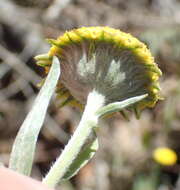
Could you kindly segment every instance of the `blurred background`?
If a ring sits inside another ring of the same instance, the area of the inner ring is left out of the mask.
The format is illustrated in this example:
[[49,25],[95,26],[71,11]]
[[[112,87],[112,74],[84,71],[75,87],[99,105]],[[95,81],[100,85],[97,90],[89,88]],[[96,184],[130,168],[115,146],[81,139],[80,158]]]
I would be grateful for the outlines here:
[[[64,31],[83,26],[108,26],[120,29],[123,31],[128,32],[142,40],[151,49],[156,61],[163,72],[161,83],[162,92],[165,100],[159,102],[155,108],[143,111],[140,120],[136,120],[134,116],[130,113],[128,122],[119,113],[100,122],[102,127],[99,133],[99,137],[100,147],[96,155],[87,166],[82,169],[73,179],[60,185],[57,189],[62,190],[166,190],[176,190],[180,189],[180,180],[178,176],[180,169],[179,159],[176,164],[169,166],[163,166],[153,160],[152,153],[157,147],[168,147],[174,150],[179,158],[180,155],[180,105],[179,101],[180,95],[180,0],[85,0],[0,0],[0,161],[7,165],[12,145],[18,130],[29,110],[39,90],[37,86],[44,74],[43,69],[36,65],[33,57],[38,54],[47,52],[50,46],[45,40],[47,38],[55,38],[63,33]],[[81,113],[73,107],[65,107],[59,110],[53,98],[47,114],[45,123],[38,142],[32,176],[40,180],[45,175],[52,163],[61,152],[64,146],[72,134],[80,119]]]

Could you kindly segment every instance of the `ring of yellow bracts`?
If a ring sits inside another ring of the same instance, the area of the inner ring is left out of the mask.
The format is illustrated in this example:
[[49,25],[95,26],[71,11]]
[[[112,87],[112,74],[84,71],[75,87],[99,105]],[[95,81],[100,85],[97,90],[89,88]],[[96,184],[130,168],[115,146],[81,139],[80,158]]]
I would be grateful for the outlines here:
[[[72,30],[66,32],[56,40],[50,38],[48,41],[52,46],[47,54],[40,55],[35,57],[37,64],[45,68],[47,74],[52,63],[52,57],[57,56],[63,65],[63,67],[68,67],[68,64],[64,66],[66,64],[64,60],[66,59],[68,51],[72,52],[72,48],[82,48],[86,42],[89,44],[86,48],[88,52],[92,51],[96,51],[96,47],[100,44],[109,44],[112,50],[114,48],[117,52],[128,51],[135,60],[136,67],[135,65],[135,69],[142,67],[139,74],[137,81],[140,81],[144,79],[145,83],[143,87],[142,92],[146,92],[148,95],[148,97],[139,102],[134,106],[134,110],[141,110],[147,107],[153,107],[158,100],[161,99],[159,83],[158,81],[161,74],[161,70],[159,69],[146,45],[141,42],[130,34],[123,32],[119,30],[108,27],[84,27]],[[57,97],[64,98],[62,105],[63,106],[67,104],[73,105],[77,105],[80,107],[84,107],[84,102],[74,96],[72,87],[67,85],[68,77],[67,75],[67,81],[60,80],[57,89]],[[144,73],[141,73],[142,69]],[[117,99],[116,101],[121,101]],[[82,52],[85,50],[81,50]],[[78,89],[79,91],[82,89]]]
[[176,164],[178,158],[176,153],[173,149],[166,147],[158,147],[160,148],[156,148],[153,152],[153,157],[156,162],[162,165],[167,166],[171,166],[175,164]]

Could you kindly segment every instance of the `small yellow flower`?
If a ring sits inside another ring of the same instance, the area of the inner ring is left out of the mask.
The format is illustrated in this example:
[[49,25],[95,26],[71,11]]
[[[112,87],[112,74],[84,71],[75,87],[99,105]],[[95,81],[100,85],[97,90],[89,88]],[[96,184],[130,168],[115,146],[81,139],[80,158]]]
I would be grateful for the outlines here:
[[62,105],[69,104],[78,105],[82,107],[85,105],[88,94],[94,89],[105,96],[106,104],[124,100],[136,96],[144,94],[148,94],[148,97],[129,108],[138,111],[146,107],[153,107],[160,97],[160,89],[158,81],[161,74],[161,72],[154,60],[150,52],[144,44],[134,37],[119,30],[108,27],[84,27],[66,32],[56,40],[47,40],[53,45],[48,53],[48,54],[36,56],[37,63],[45,68],[46,72],[48,72],[51,65],[53,55],[54,56],[58,56],[61,66],[61,75],[57,89],[58,98],[66,98]]
[[175,151],[172,150],[172,149],[164,147],[165,148],[159,148],[155,149],[155,151],[153,153],[153,157],[156,162],[162,165],[169,166],[173,165],[175,164],[177,160],[177,156],[175,152]]

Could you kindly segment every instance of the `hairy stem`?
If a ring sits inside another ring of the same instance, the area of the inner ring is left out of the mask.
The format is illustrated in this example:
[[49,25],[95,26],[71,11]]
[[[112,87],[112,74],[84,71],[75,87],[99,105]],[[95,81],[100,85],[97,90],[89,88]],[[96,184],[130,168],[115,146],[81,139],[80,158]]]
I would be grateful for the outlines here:
[[74,160],[80,152],[82,147],[86,142],[86,141],[95,127],[97,127],[98,121],[98,116],[94,113],[100,108],[104,105],[104,96],[103,96],[95,91],[93,91],[88,95],[87,102],[87,103],[79,125],[74,133],[74,134],[68,143],[60,156],[53,165],[48,173],[43,180],[43,183],[49,186],[50,187],[54,187],[60,182]]

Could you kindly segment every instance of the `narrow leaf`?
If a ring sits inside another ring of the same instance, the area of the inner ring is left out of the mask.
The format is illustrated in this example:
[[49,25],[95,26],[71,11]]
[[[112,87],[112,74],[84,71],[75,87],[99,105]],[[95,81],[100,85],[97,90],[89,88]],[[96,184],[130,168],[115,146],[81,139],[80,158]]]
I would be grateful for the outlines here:
[[60,64],[57,57],[53,57],[53,63],[50,70],[46,80],[37,97],[31,110],[24,121],[18,133],[14,143],[13,146],[10,158],[10,162],[9,167],[10,168],[21,173],[26,175],[30,175],[34,156],[37,139],[44,120],[46,114],[47,108],[51,98],[54,91],[60,75]]
[[143,95],[142,95],[130,98],[120,102],[117,102],[109,104],[108,105],[103,107],[99,109],[96,113],[98,116],[99,117],[101,117],[115,112],[120,111],[125,108],[130,106],[139,101],[147,97],[149,95],[145,94]]
[[0,168],[3,167],[4,167],[4,165],[1,161],[0,163]]
[[64,174],[63,180],[67,180],[74,176],[75,175],[76,175],[79,170],[88,163],[89,160],[93,157],[95,153],[98,149],[99,145],[98,144],[98,140],[96,136],[95,138],[92,142],[87,144],[80,153],[77,157],[73,162],[65,175]]

